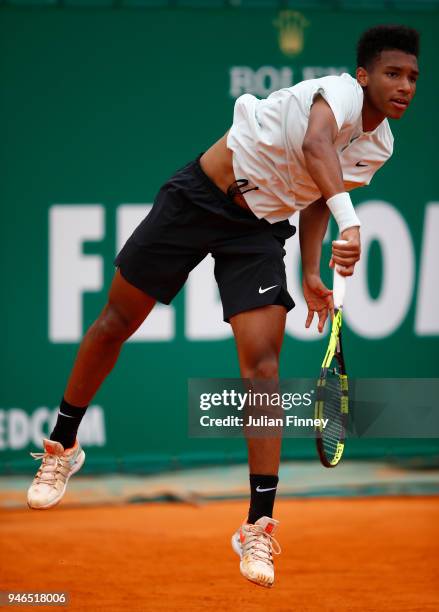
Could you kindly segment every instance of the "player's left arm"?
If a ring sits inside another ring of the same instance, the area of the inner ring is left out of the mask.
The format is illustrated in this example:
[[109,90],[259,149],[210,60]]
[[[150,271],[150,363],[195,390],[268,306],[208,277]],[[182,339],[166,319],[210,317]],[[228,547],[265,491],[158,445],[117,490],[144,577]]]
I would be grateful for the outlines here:
[[322,282],[320,276],[320,265],[322,244],[327,228],[330,215],[329,209],[326,205],[324,198],[321,198],[300,212],[299,232],[302,267],[302,283],[304,296],[308,307],[308,312],[305,327],[309,328],[316,312],[318,316],[318,329],[321,333],[329,313],[333,315],[333,307],[332,292]]

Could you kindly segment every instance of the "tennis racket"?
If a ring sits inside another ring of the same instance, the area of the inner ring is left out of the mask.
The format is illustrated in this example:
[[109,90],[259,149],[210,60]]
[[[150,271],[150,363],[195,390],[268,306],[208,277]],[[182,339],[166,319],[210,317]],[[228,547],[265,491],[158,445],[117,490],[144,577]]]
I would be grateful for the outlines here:
[[340,275],[334,266],[333,296],[334,304],[334,313],[328,347],[322,364],[319,378],[317,382],[317,388],[315,408],[315,419],[319,419],[320,423],[316,425],[316,442],[318,454],[322,465],[329,468],[335,467],[340,461],[345,447],[345,433],[347,425],[349,403],[348,392],[348,381],[342,347],[342,312],[346,286],[346,278]]

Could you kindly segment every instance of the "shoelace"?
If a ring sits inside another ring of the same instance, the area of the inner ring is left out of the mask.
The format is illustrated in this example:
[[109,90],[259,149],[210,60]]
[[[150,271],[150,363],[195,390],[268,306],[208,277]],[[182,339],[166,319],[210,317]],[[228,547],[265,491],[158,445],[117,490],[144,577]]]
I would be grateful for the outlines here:
[[247,537],[244,545],[245,553],[250,552],[255,559],[260,561],[272,563],[272,554],[277,555],[281,553],[281,548],[277,540],[271,535],[264,531],[263,527],[259,525],[248,524],[245,528],[246,533],[251,532]]
[[61,456],[54,455],[46,452],[40,453],[30,453],[35,460],[42,460],[42,463],[34,479],[34,484],[39,484],[41,483],[51,485],[56,484],[56,477],[59,472],[65,479],[69,468],[68,463],[68,459]]

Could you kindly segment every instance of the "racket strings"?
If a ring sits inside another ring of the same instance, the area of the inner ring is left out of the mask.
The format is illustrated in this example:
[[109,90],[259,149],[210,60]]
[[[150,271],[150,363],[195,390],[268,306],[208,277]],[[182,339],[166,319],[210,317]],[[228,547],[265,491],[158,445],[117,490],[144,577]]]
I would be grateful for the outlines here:
[[332,459],[335,455],[337,451],[339,442],[344,439],[344,415],[342,412],[342,398],[343,394],[341,386],[341,381],[337,372],[336,368],[331,368],[328,374],[323,394],[323,408],[322,415],[323,419],[328,419],[326,427],[322,428],[321,437],[324,451],[328,458]]

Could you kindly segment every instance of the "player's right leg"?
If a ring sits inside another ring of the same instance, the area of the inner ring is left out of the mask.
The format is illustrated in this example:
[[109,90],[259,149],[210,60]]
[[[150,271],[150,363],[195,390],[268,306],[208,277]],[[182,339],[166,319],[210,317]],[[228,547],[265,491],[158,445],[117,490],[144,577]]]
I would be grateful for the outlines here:
[[119,355],[122,345],[138,328],[146,318],[157,301],[125,280],[117,269],[110,289],[107,303],[97,320],[93,323],[82,340],[73,368],[68,381],[64,396],[67,402],[75,406],[85,406],[89,404],[104,380],[113,368]]
[[82,340],[66,389],[55,428],[49,439],[43,440],[44,452],[31,454],[36,459],[42,462],[28,491],[28,506],[35,509],[47,509],[59,503],[65,492],[69,478],[81,468],[85,458],[85,454],[76,438],[79,424],[95,394],[116,363],[123,343],[132,335],[152,310],[156,300],[127,282],[117,269],[110,289],[108,301],[98,318],[90,327]]
[[34,457],[43,461],[28,494],[28,503],[33,508],[48,508],[59,502],[63,495],[68,478],[80,468],[84,460],[84,454],[76,439],[77,430],[88,405],[116,362],[123,342],[137,329],[152,309],[156,300],[164,304],[169,304],[182,287],[189,273],[208,253],[209,221],[213,215],[204,208],[215,205],[217,195],[206,184],[208,180],[201,170],[198,161],[193,161],[177,172],[159,191],[150,212],[135,230],[116,258],[115,264],[118,268],[111,287],[108,302],[98,319],[87,332],[82,342],[61,403],[55,428],[49,439],[44,441],[44,453],[35,453]]

